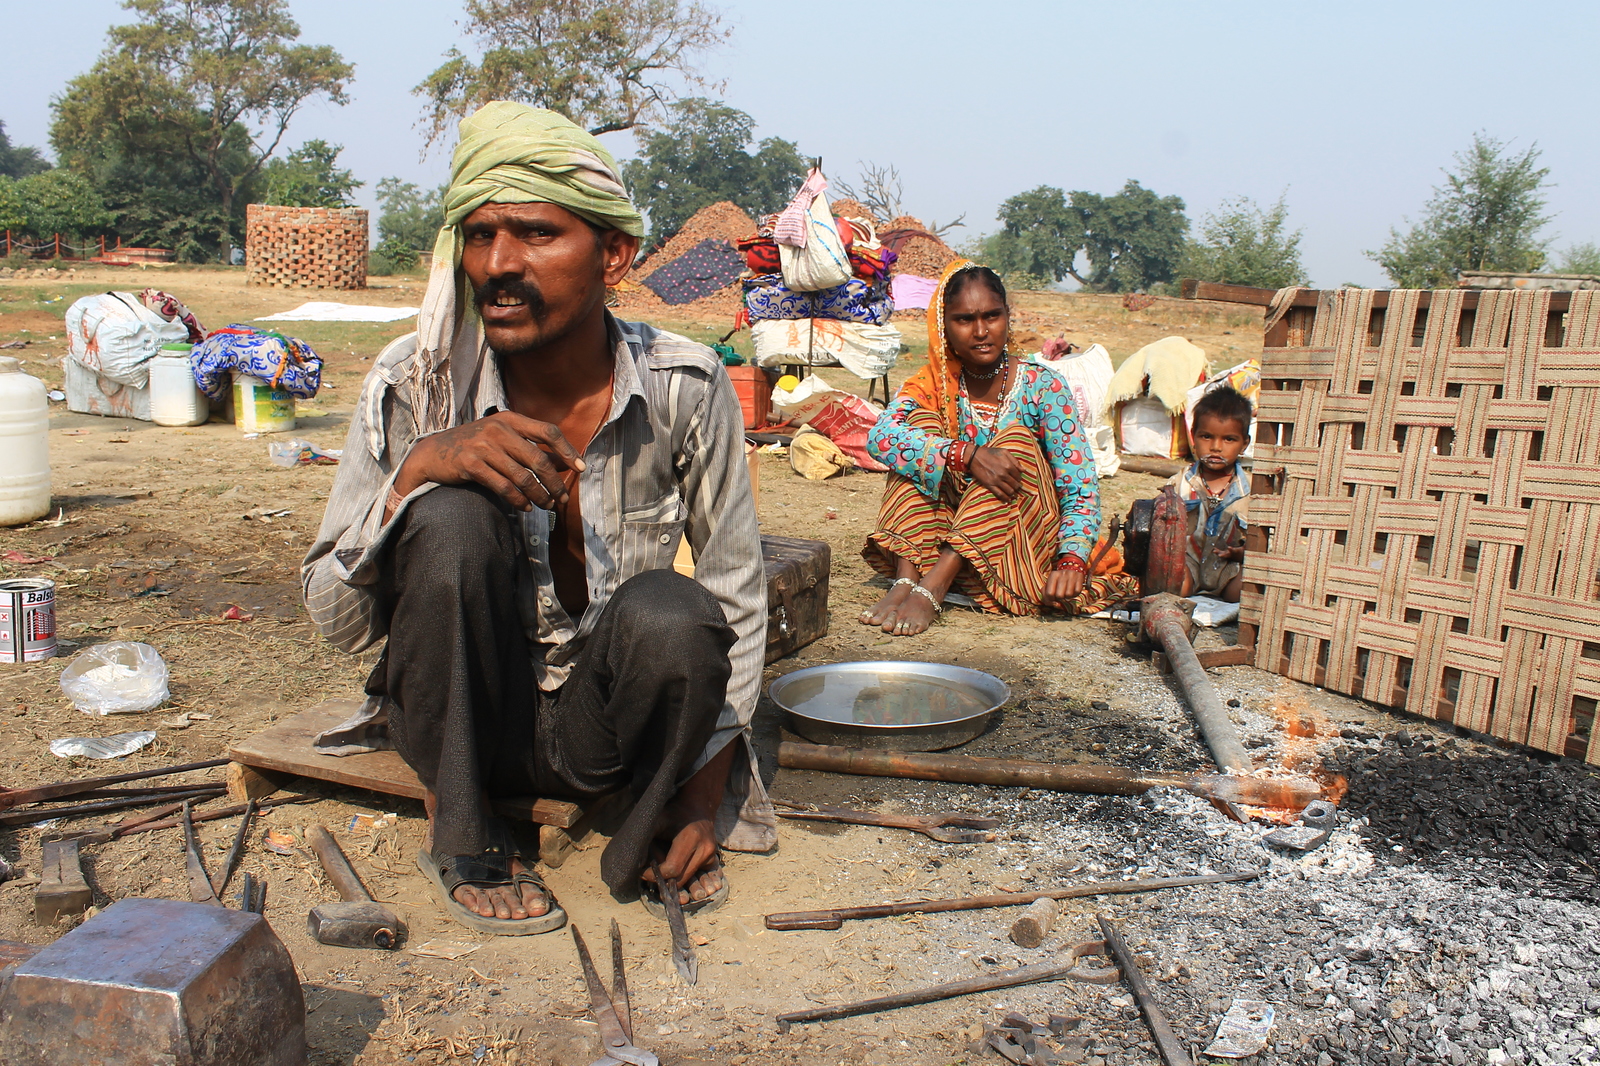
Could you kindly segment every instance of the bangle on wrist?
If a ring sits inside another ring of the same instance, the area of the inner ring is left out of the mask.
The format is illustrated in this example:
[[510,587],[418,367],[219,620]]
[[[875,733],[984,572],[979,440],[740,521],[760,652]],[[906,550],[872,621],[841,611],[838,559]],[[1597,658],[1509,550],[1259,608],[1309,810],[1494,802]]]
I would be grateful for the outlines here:
[[1076,572],[1082,574],[1087,574],[1087,564],[1075,554],[1068,553],[1059,557],[1055,566],[1055,570],[1059,571]]

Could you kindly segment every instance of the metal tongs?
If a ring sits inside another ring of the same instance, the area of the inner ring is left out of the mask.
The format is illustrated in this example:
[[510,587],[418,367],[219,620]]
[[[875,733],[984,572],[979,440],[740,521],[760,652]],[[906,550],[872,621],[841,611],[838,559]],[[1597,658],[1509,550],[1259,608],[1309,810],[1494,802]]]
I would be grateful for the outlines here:
[[630,1003],[624,968],[621,934],[617,921],[613,919],[610,924],[613,977],[612,991],[609,995],[601,981],[583,937],[575,924],[571,927],[590,997],[590,1011],[598,1025],[604,1049],[601,1056],[591,1066],[659,1066],[659,1059],[655,1054],[633,1045],[633,1032]]

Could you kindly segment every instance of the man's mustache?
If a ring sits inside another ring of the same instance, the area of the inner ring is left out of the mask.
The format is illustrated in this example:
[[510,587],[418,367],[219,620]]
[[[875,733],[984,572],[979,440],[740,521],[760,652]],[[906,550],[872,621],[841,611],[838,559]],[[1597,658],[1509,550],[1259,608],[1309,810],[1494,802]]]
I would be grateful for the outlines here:
[[537,287],[528,279],[508,278],[487,280],[483,284],[474,286],[474,305],[480,308],[495,301],[503,294],[523,301],[534,318],[543,317],[547,309],[546,301]]

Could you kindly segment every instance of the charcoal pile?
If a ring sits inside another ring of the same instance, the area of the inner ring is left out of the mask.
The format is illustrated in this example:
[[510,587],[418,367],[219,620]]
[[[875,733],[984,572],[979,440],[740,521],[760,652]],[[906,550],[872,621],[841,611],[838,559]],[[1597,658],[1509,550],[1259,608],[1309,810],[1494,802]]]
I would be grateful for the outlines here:
[[1388,738],[1379,750],[1348,767],[1349,791],[1343,808],[1353,816],[1368,818],[1365,834],[1392,861],[1403,863],[1454,857],[1485,859],[1530,874],[1557,894],[1600,901],[1600,773],[1592,767],[1562,762],[1545,762],[1519,755],[1464,756],[1401,732]]

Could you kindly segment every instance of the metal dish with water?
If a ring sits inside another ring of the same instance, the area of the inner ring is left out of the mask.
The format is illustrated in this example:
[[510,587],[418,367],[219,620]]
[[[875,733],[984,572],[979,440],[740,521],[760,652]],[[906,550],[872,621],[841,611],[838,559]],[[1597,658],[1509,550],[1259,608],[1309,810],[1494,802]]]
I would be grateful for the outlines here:
[[830,664],[797,670],[771,682],[768,692],[775,704],[787,713],[790,729],[811,743],[906,751],[937,751],[965,744],[982,733],[991,715],[1011,698],[1008,686],[992,675],[973,669],[951,665],[903,661],[872,661]]

